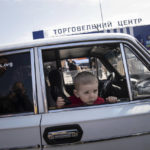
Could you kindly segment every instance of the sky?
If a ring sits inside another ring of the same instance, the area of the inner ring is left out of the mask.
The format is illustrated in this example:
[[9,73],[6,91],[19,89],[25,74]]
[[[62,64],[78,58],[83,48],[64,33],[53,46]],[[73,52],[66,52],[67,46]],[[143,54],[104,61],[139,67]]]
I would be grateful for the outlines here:
[[60,29],[75,26],[80,26],[90,24],[98,24],[102,22],[108,22],[108,21],[112,22],[114,26],[117,26],[117,22],[123,20],[130,20],[140,18],[143,20],[138,25],[145,24],[150,24],[150,20],[149,16],[150,12],[150,0],[127,0],[123,1],[119,0],[0,0],[0,45],[5,45],[9,43],[14,43],[32,41],[33,39],[32,32],[40,30],[50,30],[53,32],[54,29]]

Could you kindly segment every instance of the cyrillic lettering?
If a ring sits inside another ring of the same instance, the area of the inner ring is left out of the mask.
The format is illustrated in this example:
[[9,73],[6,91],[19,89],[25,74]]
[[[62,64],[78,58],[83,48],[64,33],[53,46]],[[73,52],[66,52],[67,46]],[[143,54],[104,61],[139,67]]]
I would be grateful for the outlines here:
[[137,19],[133,19],[133,20],[135,23],[136,25],[137,23]]
[[58,30],[55,29],[53,30],[55,35],[56,35],[56,31]]
[[72,32],[76,32],[76,28],[74,27],[72,27]]
[[141,23],[142,22],[142,18],[138,18],[138,23]]
[[97,24],[98,29],[99,29],[103,28],[102,24]]
[[77,31],[81,31],[81,26],[77,26]]
[[112,27],[112,22],[108,21],[110,22],[107,22],[108,29],[110,27]]
[[97,29],[97,28],[96,24],[93,24],[91,25],[92,29]]
[[132,20],[128,20],[128,24],[131,25],[129,24],[133,24],[133,20],[131,19]]
[[67,30],[67,28],[64,28],[62,29],[63,31],[64,34]]
[[58,34],[62,34],[62,29],[58,29]]
[[128,25],[128,21],[126,20],[124,20],[123,23],[123,25]]
[[71,29],[71,28],[70,26],[68,29],[67,27],[68,31],[69,33]]
[[85,29],[85,25],[82,25],[81,27],[84,32]]
[[91,30],[91,26],[89,25],[87,25],[87,30]]
[[105,28],[106,27],[107,29],[107,24],[105,23],[103,23],[103,28]]
[[123,25],[122,21],[118,21],[118,26],[123,26]]

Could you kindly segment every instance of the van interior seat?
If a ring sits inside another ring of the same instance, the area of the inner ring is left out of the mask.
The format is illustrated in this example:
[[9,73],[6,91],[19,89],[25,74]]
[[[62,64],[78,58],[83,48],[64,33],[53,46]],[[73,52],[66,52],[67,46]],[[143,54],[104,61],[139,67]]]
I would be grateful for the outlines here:
[[61,72],[57,69],[52,69],[49,73],[48,77],[50,82],[50,88],[51,86],[50,91],[52,97],[56,102],[57,98],[57,97],[61,97],[66,101],[64,102],[69,103],[69,101],[67,97],[70,96],[65,89],[63,79]]

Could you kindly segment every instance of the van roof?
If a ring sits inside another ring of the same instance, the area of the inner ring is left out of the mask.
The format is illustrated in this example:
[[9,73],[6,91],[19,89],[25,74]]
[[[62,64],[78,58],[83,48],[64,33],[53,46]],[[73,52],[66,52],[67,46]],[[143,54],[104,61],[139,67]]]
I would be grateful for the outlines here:
[[50,38],[44,39],[39,39],[28,42],[22,43],[9,44],[0,46],[0,51],[3,51],[14,50],[28,48],[44,46],[53,45],[69,43],[73,43],[85,41],[93,41],[100,40],[98,41],[109,40],[126,40],[134,42],[137,40],[132,36],[128,34],[120,33],[89,33],[87,34],[81,34],[75,35],[63,36]]

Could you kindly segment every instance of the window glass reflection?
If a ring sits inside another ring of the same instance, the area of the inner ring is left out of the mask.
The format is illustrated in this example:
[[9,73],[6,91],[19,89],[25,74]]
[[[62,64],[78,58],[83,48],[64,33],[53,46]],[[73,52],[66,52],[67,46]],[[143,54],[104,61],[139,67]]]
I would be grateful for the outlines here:
[[132,53],[130,48],[126,46],[125,49],[126,55],[128,66],[130,77],[130,78],[132,89],[134,99],[146,97],[149,97],[150,95],[150,72],[142,63],[136,56]]
[[33,112],[33,105],[32,90],[31,71],[30,54],[28,53],[19,53],[21,54],[17,54],[2,56],[0,58],[0,114],[20,113],[25,112]]

